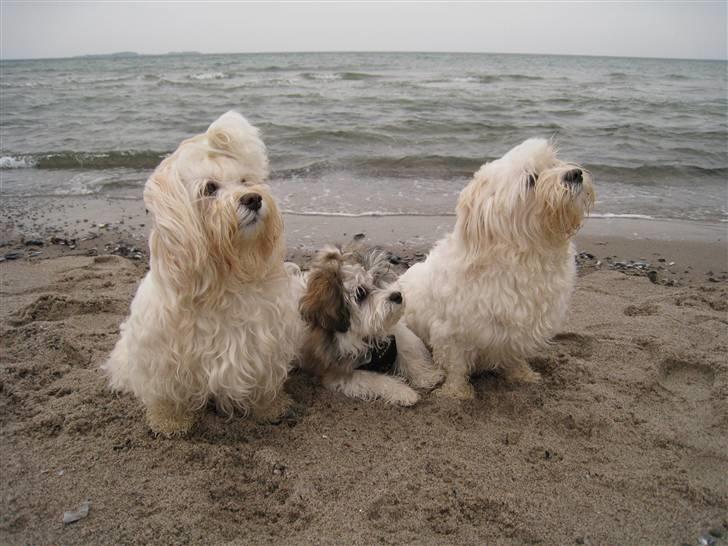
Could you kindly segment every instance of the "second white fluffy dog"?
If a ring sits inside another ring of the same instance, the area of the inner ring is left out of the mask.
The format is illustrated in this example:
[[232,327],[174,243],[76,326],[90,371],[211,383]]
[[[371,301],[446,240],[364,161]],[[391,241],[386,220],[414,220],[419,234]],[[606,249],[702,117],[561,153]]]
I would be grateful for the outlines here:
[[408,304],[405,319],[412,330],[432,347],[434,361],[446,374],[445,382],[437,392],[442,395],[462,399],[473,398],[474,392],[468,376],[477,370],[500,369],[511,380],[533,382],[540,378],[525,361],[542,348],[564,319],[576,277],[574,250],[571,238],[580,227],[595,198],[590,174],[577,165],[559,160],[553,146],[544,139],[530,139],[514,148],[501,158],[483,166],[459,196],[455,231],[438,243],[423,263],[416,264],[399,279]]

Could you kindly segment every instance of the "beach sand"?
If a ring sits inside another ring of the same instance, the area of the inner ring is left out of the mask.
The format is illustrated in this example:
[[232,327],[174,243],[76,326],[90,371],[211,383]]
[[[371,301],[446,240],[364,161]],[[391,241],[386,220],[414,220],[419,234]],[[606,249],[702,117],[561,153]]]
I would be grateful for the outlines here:
[[[112,203],[107,209],[71,202],[46,208],[5,201],[6,223],[1,233],[0,412],[0,544],[150,543],[307,544],[474,544],[694,544],[710,530],[728,545],[728,280],[724,226],[590,219],[579,237],[580,275],[568,319],[550,349],[531,361],[544,378],[542,385],[512,386],[490,373],[474,379],[478,398],[467,402],[446,401],[427,394],[415,408],[399,408],[351,400],[324,390],[308,376],[294,371],[285,388],[296,402],[297,416],[274,426],[240,418],[226,419],[208,408],[189,438],[168,440],[154,437],[147,429],[140,404],[130,396],[110,394],[97,368],[113,347],[134,291],[147,266],[144,215],[138,202]],[[317,218],[286,216],[290,257],[305,266],[316,246],[366,232],[366,241],[387,246],[401,261],[402,268],[423,257],[433,240],[450,228],[453,218]],[[88,517],[64,526],[63,512],[74,510],[89,499]]]

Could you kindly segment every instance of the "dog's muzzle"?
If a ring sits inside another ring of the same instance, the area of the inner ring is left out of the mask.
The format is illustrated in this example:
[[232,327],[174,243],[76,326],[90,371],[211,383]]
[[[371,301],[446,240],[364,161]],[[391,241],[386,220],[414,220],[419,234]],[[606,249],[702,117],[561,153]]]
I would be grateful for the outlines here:
[[582,186],[583,180],[583,172],[580,168],[576,168],[566,172],[562,178],[562,182],[566,187],[575,192],[580,191]]
[[247,227],[256,224],[262,211],[263,202],[261,194],[251,192],[243,195],[239,198],[239,206],[241,218],[241,227]]
[[398,291],[390,293],[388,299],[392,302],[396,304],[400,304],[404,301],[403,300],[401,292]]
[[261,208],[262,204],[262,195],[255,193],[248,193],[243,195],[240,199],[240,205],[245,208],[251,211],[256,212]]

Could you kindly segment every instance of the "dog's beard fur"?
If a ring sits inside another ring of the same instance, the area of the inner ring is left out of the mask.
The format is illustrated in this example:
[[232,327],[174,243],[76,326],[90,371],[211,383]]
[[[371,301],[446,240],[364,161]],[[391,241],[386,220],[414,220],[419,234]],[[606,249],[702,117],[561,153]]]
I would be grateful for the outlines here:
[[[464,245],[468,260],[475,262],[485,259],[500,247],[507,247],[518,252],[552,252],[555,247],[564,246],[580,227],[585,216],[593,206],[595,195],[590,174],[578,165],[558,160],[553,145],[534,139],[515,148],[499,160],[485,165],[476,173],[473,180],[462,192],[458,201],[456,231],[460,242]],[[582,170],[583,181],[580,185],[566,183],[563,176],[575,169]]]

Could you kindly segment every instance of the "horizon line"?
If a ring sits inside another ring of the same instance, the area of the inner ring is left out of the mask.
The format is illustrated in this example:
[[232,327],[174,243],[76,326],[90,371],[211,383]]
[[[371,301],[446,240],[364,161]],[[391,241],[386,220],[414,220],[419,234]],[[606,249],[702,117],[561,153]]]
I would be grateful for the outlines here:
[[141,53],[134,51],[120,51],[108,53],[87,53],[69,56],[49,57],[32,57],[0,58],[0,62],[31,61],[56,60],[89,59],[118,56],[122,54],[128,54],[127,58],[142,57],[185,56],[246,55],[304,54],[339,53],[377,54],[395,53],[424,54],[455,54],[478,55],[518,55],[603,58],[634,59],[703,61],[714,62],[728,62],[728,58],[667,57],[571,53],[536,53],[514,52],[478,51],[437,51],[415,50],[308,50],[306,51],[260,51],[238,52],[213,52],[183,51],[171,51],[163,53]]

